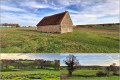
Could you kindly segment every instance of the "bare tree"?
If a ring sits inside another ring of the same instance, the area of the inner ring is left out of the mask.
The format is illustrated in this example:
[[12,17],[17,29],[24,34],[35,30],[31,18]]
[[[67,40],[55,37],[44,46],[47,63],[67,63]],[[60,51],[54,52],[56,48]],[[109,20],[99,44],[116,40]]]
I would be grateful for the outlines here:
[[16,61],[14,66],[16,66],[14,67],[19,69],[22,68],[22,64],[20,60],[18,60]]
[[6,69],[8,69],[11,62],[11,60],[8,60],[4,59],[6,60],[1,60],[2,64],[2,69],[5,65]]
[[60,67],[60,60],[54,60],[55,64],[54,62],[54,67],[55,69],[59,69]]
[[36,68],[43,68],[45,61],[42,59],[35,59],[33,63],[34,64],[38,67]]
[[63,60],[64,62],[67,66],[68,72],[69,72],[69,76],[72,76],[72,71],[73,73],[74,69],[75,71],[79,64],[79,60],[75,57],[77,56],[71,55],[68,56],[68,58],[67,56],[65,60]]
[[114,64],[110,65],[110,70],[114,72],[118,71],[117,70],[116,63],[112,63]]
[[48,68],[46,67],[50,67],[51,61],[44,61],[44,64],[43,65],[46,70]]
[[111,71],[114,73],[119,70],[116,66],[116,63],[111,64],[110,66],[106,67],[106,72],[108,76]]
[[113,63],[112,66],[116,66],[116,63]]

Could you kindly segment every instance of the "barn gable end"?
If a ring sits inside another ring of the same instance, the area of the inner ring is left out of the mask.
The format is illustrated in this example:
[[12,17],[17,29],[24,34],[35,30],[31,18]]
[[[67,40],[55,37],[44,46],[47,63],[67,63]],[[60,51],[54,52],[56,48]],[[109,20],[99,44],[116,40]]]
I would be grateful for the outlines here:
[[62,21],[61,22],[61,33],[72,32],[73,32],[73,26],[72,28],[73,24],[72,21],[68,12],[69,11],[65,11],[66,14],[65,15]]

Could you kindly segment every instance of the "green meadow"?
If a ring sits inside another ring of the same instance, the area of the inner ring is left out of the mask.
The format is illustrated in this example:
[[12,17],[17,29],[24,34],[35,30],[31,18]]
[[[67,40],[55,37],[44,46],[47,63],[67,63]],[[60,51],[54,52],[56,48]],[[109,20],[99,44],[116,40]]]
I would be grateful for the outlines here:
[[[2,61],[0,61],[1,66],[0,79],[1,80],[59,80],[60,78],[60,73],[59,69],[55,69],[54,67],[50,67],[38,68],[37,65],[33,64],[35,65],[29,64],[35,62],[33,61],[20,61],[20,63],[18,63],[20,64],[15,63],[19,61],[12,61],[10,62],[12,63],[8,64],[8,68],[5,67],[6,63],[4,64],[3,65]],[[19,65],[19,68],[15,67],[17,65],[15,64]],[[31,68],[32,65],[34,68]],[[39,64],[38,66],[40,66]]]
[[[70,77],[63,77],[66,78],[62,80],[119,80],[119,76],[115,76],[103,77],[96,77],[96,73],[99,71],[104,71],[102,70],[78,70],[74,71],[72,75],[74,76]],[[66,70],[60,70],[60,74],[63,75],[67,75],[68,73],[68,71]],[[79,75],[84,75],[85,76],[86,75],[91,77],[84,77]]]
[[118,76],[106,77],[78,77],[74,76],[76,77],[70,77],[66,80],[119,80],[119,77]]
[[35,80],[33,79],[38,80],[59,80],[60,79],[59,75],[60,77],[59,72],[59,70],[55,70],[49,69],[50,70],[44,69],[13,69],[9,70],[6,70],[1,72],[1,74],[0,79],[3,80],[11,80],[9,79],[14,80]]
[[80,30],[74,30],[74,32],[70,33],[59,34],[57,33],[45,33],[37,32],[37,28],[36,27],[32,27],[30,28],[1,28],[1,53],[118,53],[119,51],[119,32],[102,31]]

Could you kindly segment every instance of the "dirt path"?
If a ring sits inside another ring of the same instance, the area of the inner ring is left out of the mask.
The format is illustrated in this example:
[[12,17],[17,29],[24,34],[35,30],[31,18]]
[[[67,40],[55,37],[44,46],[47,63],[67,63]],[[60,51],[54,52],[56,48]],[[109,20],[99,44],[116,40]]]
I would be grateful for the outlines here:
[[106,29],[102,29],[94,28],[75,28],[73,29],[82,30],[93,30],[102,31],[106,31],[115,32],[119,32],[119,30]]

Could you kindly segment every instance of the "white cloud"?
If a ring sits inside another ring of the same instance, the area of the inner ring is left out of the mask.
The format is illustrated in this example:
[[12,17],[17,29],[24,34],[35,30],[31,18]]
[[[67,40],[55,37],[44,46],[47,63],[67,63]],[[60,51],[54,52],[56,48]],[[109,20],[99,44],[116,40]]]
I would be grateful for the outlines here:
[[17,11],[22,12],[26,12],[24,9],[12,7],[4,5],[1,5],[1,10],[12,11],[16,12]]
[[56,9],[54,10],[59,9],[63,9],[67,6],[71,5],[75,4],[73,5],[77,5],[82,1],[80,0],[44,0],[41,2],[40,2],[37,0],[34,0],[30,1],[24,1],[24,5],[23,2],[20,2],[21,7],[22,6],[25,6],[29,8],[47,8]]
[[20,14],[8,13],[1,13],[2,17],[1,15],[1,23],[6,23],[6,22],[20,24],[22,26],[29,26],[27,25],[32,26],[36,26],[36,24],[41,20],[39,19],[43,19],[40,17],[38,18],[36,14],[29,13],[25,14],[27,13]]
[[71,15],[73,22],[75,25],[80,24],[84,24],[84,22],[89,22],[97,20],[95,19],[97,18],[93,15],[88,15],[82,14],[84,15],[80,14],[81,15],[77,14],[75,15]]
[[119,2],[117,1],[108,1],[105,3],[100,4],[90,7],[86,8],[86,11],[90,11],[91,13],[96,15],[99,14],[104,15],[102,16],[107,15],[112,15],[119,14]]
[[[55,10],[58,11],[63,10],[61,11],[67,10],[71,13],[71,17],[74,24],[74,25],[85,24],[108,23],[119,22],[119,18],[115,17],[114,16],[115,15],[119,15],[119,0],[113,0],[115,1],[107,0],[98,0],[100,1],[92,0],[61,0],[45,0],[41,2],[39,2],[36,0],[28,1],[30,0],[27,0],[23,1],[19,1],[15,2],[18,4],[11,3],[13,4],[11,4],[8,2],[7,1],[3,3],[2,1],[1,10],[4,11],[4,10],[9,12],[8,14],[6,11],[6,14],[1,13],[2,17],[2,22],[7,22],[7,21],[11,23],[13,22],[17,23],[19,19],[19,22],[22,26],[23,24],[28,25],[36,25],[42,17],[45,17],[42,14],[38,14],[42,16],[40,17],[39,17],[37,16],[39,15],[34,13],[40,8],[42,9],[46,8],[50,8]],[[69,5],[76,5],[78,10],[66,9],[67,6],[71,6]],[[24,14],[16,14],[14,12],[20,12],[24,12]],[[48,14],[52,14],[50,13],[45,13],[44,15]],[[11,13],[8,11],[15,11],[13,12],[11,12]],[[8,4],[6,6],[5,3],[7,3]],[[108,16],[110,17],[104,17],[106,16]],[[113,16],[114,17],[112,17],[109,16]],[[98,3],[93,3],[96,2]],[[9,0],[11,1],[13,0]],[[81,9],[82,7],[82,11]],[[101,18],[102,17],[104,18]]]
[[97,5],[95,4],[91,6],[87,6],[93,4],[92,1],[88,0],[90,1],[85,2],[87,1],[82,1],[81,5],[84,9],[81,11],[82,10],[77,11],[71,10],[67,10],[71,12],[71,13],[75,13],[73,14],[71,14],[72,19],[74,24],[76,25],[77,24],[87,24],[102,23],[110,23],[119,22],[119,16],[118,18],[116,17],[111,17],[113,18],[109,17],[101,19],[99,19],[100,17],[111,16],[115,15],[119,15],[119,2],[118,0],[114,1],[107,0],[107,1],[103,3],[104,2],[100,3],[102,2],[97,3]]
[[41,3],[40,4],[35,1],[24,1],[24,5],[23,3],[20,3],[20,6],[25,6],[29,8],[49,8],[49,6],[45,4]]
[[14,54],[10,53],[12,54],[1,54],[1,59],[29,59],[29,57],[25,55],[18,56],[22,53],[17,54],[13,53]]
[[[82,1],[80,0],[57,0],[57,3],[61,4],[60,5],[65,7],[69,5],[73,5],[74,4],[75,5],[76,3],[76,5],[80,3]],[[54,1],[55,0],[53,0],[53,1]]]
[[[7,54],[1,53],[0,59],[33,59],[31,60],[35,59],[39,59],[52,60],[52,61],[56,59],[57,60],[59,60],[59,54],[53,53],[55,54],[42,53],[41,54],[35,53],[5,53]],[[54,56],[53,57],[53,55],[54,55]]]
[[[120,59],[119,61],[120,56],[119,53],[117,54],[106,54],[108,55],[104,54],[102,54],[108,58],[108,61],[111,63],[107,63],[110,65],[114,63],[116,63],[117,66],[120,66]],[[106,63],[106,65],[107,65],[107,64]]]

